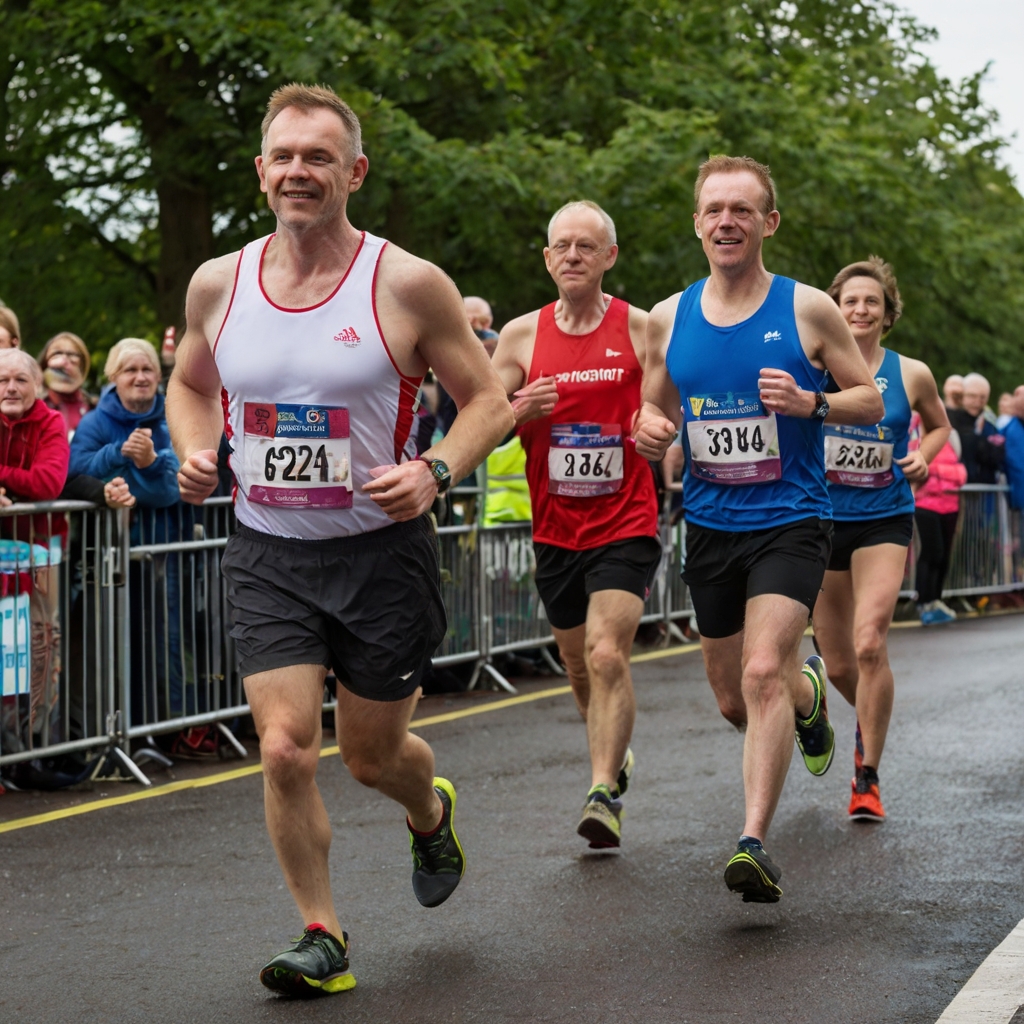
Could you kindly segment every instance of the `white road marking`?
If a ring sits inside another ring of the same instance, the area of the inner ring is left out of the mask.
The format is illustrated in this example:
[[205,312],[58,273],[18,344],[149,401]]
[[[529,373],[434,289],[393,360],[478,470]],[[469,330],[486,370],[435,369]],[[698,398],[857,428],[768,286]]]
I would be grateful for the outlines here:
[[942,1014],[936,1024],[1007,1024],[1024,1003],[1024,921],[1021,921],[1003,942],[992,951]]

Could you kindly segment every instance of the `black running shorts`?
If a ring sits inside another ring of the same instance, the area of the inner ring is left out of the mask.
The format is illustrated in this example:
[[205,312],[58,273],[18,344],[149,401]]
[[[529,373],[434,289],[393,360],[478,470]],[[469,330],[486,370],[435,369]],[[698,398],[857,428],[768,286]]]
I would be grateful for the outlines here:
[[827,568],[832,571],[846,571],[850,570],[852,553],[860,548],[886,544],[894,544],[907,548],[912,540],[914,525],[914,513],[906,513],[901,515],[860,521],[835,521],[831,553]]
[[605,590],[624,590],[645,601],[652,580],[661,558],[661,544],[655,537],[634,537],[585,551],[576,551],[534,541],[537,566],[535,580],[551,626],[565,630],[582,625],[586,622],[589,594]]
[[429,515],[364,534],[326,540],[300,540],[269,535],[241,526],[229,540],[222,561],[231,611],[232,630],[242,677],[299,664],[320,664],[333,671],[340,683],[357,696],[376,701],[399,701],[413,694],[448,627],[440,591],[437,539]]
[[740,632],[744,626],[746,601],[763,594],[780,594],[801,602],[811,613],[820,590],[829,556],[833,522],[815,517],[764,530],[737,532],[719,531],[688,523],[686,531],[686,557],[683,579],[689,590],[700,634],[709,638],[724,638]]

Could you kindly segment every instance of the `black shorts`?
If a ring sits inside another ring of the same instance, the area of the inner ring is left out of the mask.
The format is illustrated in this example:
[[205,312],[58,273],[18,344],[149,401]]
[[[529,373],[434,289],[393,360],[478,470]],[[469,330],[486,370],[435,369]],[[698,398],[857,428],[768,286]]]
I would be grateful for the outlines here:
[[326,540],[306,540],[276,537],[241,526],[228,542],[221,564],[227,584],[232,624],[230,634],[235,641],[242,677],[301,664],[320,664],[331,670],[344,686],[357,696],[376,701],[399,701],[414,693],[448,626],[440,592],[437,538],[428,515],[365,534]]
[[605,590],[624,590],[645,600],[662,555],[661,543],[655,538],[646,536],[632,538],[584,551],[576,551],[534,541],[537,566],[535,580],[551,626],[565,630],[580,626],[586,622],[589,594]]
[[851,558],[854,551],[860,548],[884,544],[895,544],[907,548],[912,540],[914,525],[914,513],[906,513],[896,516],[858,521],[835,521],[831,554],[827,568],[831,571],[849,571],[851,564]]
[[686,531],[686,557],[683,579],[689,590],[700,634],[709,638],[724,638],[740,632],[744,627],[746,602],[751,598],[765,594],[781,594],[803,603],[811,613],[820,590],[829,556],[832,522],[813,517],[775,528],[742,532],[719,531],[688,523]]

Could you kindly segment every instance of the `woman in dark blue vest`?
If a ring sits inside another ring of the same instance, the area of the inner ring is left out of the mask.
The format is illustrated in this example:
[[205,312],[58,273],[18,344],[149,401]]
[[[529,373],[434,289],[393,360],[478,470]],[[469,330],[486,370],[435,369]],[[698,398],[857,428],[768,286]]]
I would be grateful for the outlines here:
[[[902,313],[902,304],[891,266],[874,256],[840,270],[828,291],[848,323],[885,403],[885,417],[873,427],[831,425],[826,418],[824,442],[826,477],[833,509],[834,531],[831,557],[813,615],[815,636],[833,684],[857,711],[858,723],[855,747],[855,774],[849,812],[853,820],[880,821],[885,817],[878,786],[878,770],[894,700],[894,684],[887,651],[887,634],[902,583],[914,520],[913,486],[927,479],[928,465],[945,443],[951,428],[933,376],[926,364],[882,347],[881,341]],[[919,450],[908,451],[908,428],[914,411],[920,414],[923,434]]]

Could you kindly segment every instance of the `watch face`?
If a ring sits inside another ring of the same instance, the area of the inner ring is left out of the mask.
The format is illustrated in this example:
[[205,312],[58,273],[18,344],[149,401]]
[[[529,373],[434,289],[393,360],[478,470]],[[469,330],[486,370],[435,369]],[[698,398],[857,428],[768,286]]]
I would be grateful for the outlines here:
[[446,463],[438,459],[431,461],[431,470],[436,480],[440,482],[450,477],[450,470]]

